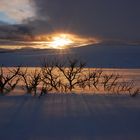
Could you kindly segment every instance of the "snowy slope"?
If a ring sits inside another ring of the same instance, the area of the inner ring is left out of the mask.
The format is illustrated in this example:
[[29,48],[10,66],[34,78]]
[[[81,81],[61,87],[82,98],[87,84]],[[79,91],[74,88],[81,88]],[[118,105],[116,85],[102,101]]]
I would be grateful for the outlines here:
[[19,65],[28,66],[40,66],[40,64],[41,60],[45,57],[50,58],[56,57],[62,59],[60,58],[71,57],[79,57],[79,58],[88,62],[88,67],[111,68],[140,68],[140,47],[138,46],[129,46],[123,45],[125,46],[115,45],[98,45],[94,46],[88,46],[79,48],[75,48],[68,50],[63,51],[63,50],[46,50],[28,49],[19,50],[11,51],[8,50],[7,52],[3,50],[0,54],[0,64],[2,64],[5,66],[15,66]]

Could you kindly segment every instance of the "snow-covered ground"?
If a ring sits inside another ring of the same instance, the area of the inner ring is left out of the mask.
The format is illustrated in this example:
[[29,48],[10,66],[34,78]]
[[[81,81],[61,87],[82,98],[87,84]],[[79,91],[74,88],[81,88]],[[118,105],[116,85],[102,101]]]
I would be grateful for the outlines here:
[[[37,97],[33,97],[26,95],[24,91],[18,86],[15,91],[14,90],[10,96],[0,96],[0,140],[140,140],[140,94],[134,98],[127,95],[100,95],[96,94],[92,95],[88,94],[49,94],[45,96],[40,99]],[[5,66],[15,66],[19,65],[26,66],[40,66],[42,58],[46,57],[51,58],[55,57],[62,58],[74,56],[78,56],[84,60],[88,61],[88,67],[111,68],[134,68],[132,69],[103,69],[104,71],[112,73],[112,72],[123,74],[125,79],[135,80],[138,87],[140,84],[140,62],[139,64],[140,56],[140,46],[95,46],[89,47],[77,48],[68,52],[63,52],[48,50],[34,50],[4,51],[6,50],[0,52],[0,64],[3,64]]]
[[83,94],[79,95],[73,94],[49,94],[39,99],[37,97],[25,96],[6,96],[0,97],[0,139],[3,140],[140,140],[140,96],[133,98],[129,96],[121,95],[89,95]]

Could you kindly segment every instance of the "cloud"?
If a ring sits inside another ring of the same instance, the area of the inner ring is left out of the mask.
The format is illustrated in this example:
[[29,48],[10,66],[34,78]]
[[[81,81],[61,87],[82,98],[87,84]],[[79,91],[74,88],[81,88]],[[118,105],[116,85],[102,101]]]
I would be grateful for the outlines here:
[[68,32],[83,36],[94,37],[100,38],[106,42],[110,41],[121,42],[140,42],[140,27],[139,29],[140,21],[140,7],[139,9],[140,1],[138,0],[106,0],[108,1],[100,0],[12,0],[12,2],[9,0],[0,0],[0,11],[4,12],[11,18],[15,20],[21,24],[19,25],[0,25],[0,37],[4,36],[10,38],[16,38],[25,39],[42,34],[48,34],[54,32]]
[[31,30],[30,28],[25,26],[26,25],[1,25],[0,28],[0,39],[7,40],[31,40],[32,35]]
[[0,12],[4,13],[7,17],[8,18],[12,20],[15,20],[15,22],[20,23],[22,23],[22,21],[28,18],[34,17],[35,15],[35,10],[33,4],[30,0],[11,0],[13,1],[9,0],[0,0]]
[[[38,18],[46,17],[46,19],[43,24],[44,26],[45,22],[49,24],[54,31],[61,30],[67,31],[74,32],[81,35],[94,36],[96,36],[107,39],[113,39],[132,40],[136,40],[134,41],[140,40],[140,27],[139,29],[140,21],[140,7],[139,9],[140,1],[138,0],[106,0],[108,1],[100,0],[68,0],[70,1],[62,0],[34,0],[36,7]],[[44,30],[46,29],[45,27]]]

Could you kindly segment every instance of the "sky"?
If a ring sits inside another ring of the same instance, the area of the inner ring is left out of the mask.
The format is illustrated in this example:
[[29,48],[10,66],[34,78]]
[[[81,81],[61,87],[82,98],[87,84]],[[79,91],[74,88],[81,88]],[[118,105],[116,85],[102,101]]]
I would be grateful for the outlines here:
[[[25,41],[23,42],[35,40],[37,36],[43,35],[47,35],[55,32],[69,33],[77,35],[84,37],[91,37],[100,39],[103,42],[111,42],[136,44],[140,44],[140,7],[139,9],[140,1],[138,0],[78,0],[11,0],[0,0],[0,45],[6,45],[4,44],[11,45],[16,43],[14,41]],[[9,40],[6,42],[2,40]],[[18,43],[18,45],[23,43]]]

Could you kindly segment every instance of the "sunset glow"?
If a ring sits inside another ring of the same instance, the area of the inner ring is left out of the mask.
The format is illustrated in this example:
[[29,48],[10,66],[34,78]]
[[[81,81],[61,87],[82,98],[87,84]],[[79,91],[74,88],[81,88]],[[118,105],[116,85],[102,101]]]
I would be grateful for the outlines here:
[[[31,38],[23,38],[26,40],[22,41],[12,41],[12,48],[9,43],[8,45],[0,45],[0,48],[15,49],[19,49],[27,47],[41,49],[65,49],[78,47],[85,46],[93,44],[93,45],[96,44],[100,43],[101,41],[100,39],[92,37],[85,37],[78,35],[70,33],[54,33],[50,34],[47,34],[34,36],[31,40]],[[7,41],[8,40],[3,40],[3,44]]]
[[85,46],[87,45],[99,43],[99,39],[94,38],[82,37],[74,34],[64,33],[53,33],[55,34],[44,35],[38,36],[34,39],[36,40],[38,40],[33,43],[36,44],[36,47],[41,48],[45,48],[60,49],[64,49],[76,47]]
[[65,48],[73,43],[73,42],[70,37],[69,37],[65,34],[60,34],[60,35],[52,37],[52,41],[50,42],[49,46],[56,49],[61,49]]

